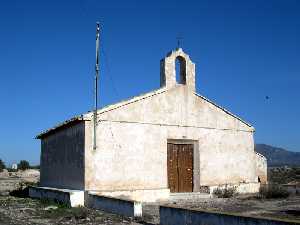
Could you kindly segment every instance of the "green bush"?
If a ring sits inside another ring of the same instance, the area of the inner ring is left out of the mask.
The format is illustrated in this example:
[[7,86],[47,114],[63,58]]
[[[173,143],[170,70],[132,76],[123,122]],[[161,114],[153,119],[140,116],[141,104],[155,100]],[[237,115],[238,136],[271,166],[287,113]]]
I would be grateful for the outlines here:
[[280,186],[281,185],[275,184],[268,184],[270,185],[265,185],[260,187],[259,193],[259,197],[262,198],[268,199],[275,198],[287,198],[289,196],[289,192],[285,189]]
[[21,160],[19,164],[18,165],[18,169],[23,170],[30,169],[30,165],[28,161],[24,160]]
[[230,198],[236,195],[237,194],[236,189],[236,187],[229,187],[225,186],[225,188],[221,188],[219,187],[215,189],[214,188],[213,195],[218,197],[219,198]]
[[5,170],[6,167],[3,161],[2,160],[1,158],[0,160],[0,172],[2,172],[4,168]]

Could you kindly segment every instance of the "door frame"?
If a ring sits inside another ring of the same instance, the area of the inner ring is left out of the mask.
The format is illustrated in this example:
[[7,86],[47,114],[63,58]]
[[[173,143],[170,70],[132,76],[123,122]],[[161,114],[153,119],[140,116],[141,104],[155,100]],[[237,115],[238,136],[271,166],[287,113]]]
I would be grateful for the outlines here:
[[[186,139],[167,139],[167,144],[193,144],[193,191],[191,192],[199,192],[200,190],[200,162],[199,147],[198,140]],[[166,178],[167,184],[167,188],[169,188],[168,183],[168,178],[169,180],[168,173],[168,163],[166,160],[167,180]],[[168,154],[167,149],[168,148],[166,145],[166,154]]]

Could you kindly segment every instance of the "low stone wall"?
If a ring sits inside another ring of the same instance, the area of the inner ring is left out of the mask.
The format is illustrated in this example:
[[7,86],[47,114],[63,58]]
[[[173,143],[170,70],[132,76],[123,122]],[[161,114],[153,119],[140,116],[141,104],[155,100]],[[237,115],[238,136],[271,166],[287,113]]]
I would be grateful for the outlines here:
[[142,203],[140,202],[124,199],[116,198],[105,196],[100,196],[95,194],[87,193],[86,192],[85,199],[85,206],[96,209],[102,210],[111,213],[113,213],[129,217],[142,217]]
[[300,224],[299,222],[290,221],[274,220],[262,218],[258,218],[248,217],[230,214],[219,213],[203,211],[192,210],[165,206],[160,206],[160,225],[255,225],[291,225]]
[[281,187],[285,189],[292,195],[299,195],[300,193],[300,185],[286,184],[285,185],[281,185]]
[[66,204],[72,207],[83,206],[84,204],[84,191],[76,190],[60,189],[45,187],[35,187],[31,186],[30,188],[29,186],[29,196],[33,198],[43,199],[47,199],[55,201]]

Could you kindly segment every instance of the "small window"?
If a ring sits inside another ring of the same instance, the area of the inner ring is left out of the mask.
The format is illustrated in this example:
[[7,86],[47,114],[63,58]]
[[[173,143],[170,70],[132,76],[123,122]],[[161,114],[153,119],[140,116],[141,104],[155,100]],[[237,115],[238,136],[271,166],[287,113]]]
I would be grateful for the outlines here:
[[175,63],[176,78],[176,82],[179,84],[186,84],[186,61],[183,57],[179,56],[177,58],[176,56]]

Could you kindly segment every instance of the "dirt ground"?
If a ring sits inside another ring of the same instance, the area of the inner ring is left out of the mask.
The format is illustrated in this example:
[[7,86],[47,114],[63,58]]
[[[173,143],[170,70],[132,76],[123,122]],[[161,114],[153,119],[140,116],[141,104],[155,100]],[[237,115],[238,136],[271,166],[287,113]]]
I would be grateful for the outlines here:
[[13,172],[8,172],[6,169],[5,171],[0,173],[0,195],[4,196],[9,195],[9,192],[20,188],[21,184],[30,183],[38,183],[40,174],[38,170],[35,170],[31,169],[29,170]]
[[[69,208],[63,205],[58,205],[52,202],[35,200],[28,198],[23,198],[10,196],[9,192],[20,188],[20,183],[29,182],[37,182],[39,178],[37,171],[22,172],[7,174],[0,174],[0,225],[28,225],[73,224],[84,224],[88,225],[101,224],[121,225],[126,224],[143,224],[128,218],[104,212],[99,210],[89,209],[84,207],[78,208]],[[233,213],[248,216],[254,216],[274,218],[295,220],[300,222],[300,196],[294,196],[282,199],[259,199],[254,196],[239,196],[232,198],[225,199],[219,198],[205,198],[179,199],[163,202],[143,205],[143,221],[153,224],[159,224],[159,204],[199,210],[206,210],[218,212]]]
[[39,172],[36,170],[25,170],[27,171],[10,172],[0,173],[0,225],[54,225],[59,224],[64,225],[71,224],[100,225],[98,224],[109,225],[139,224],[131,218],[124,217],[104,212],[99,210],[89,209],[84,207],[70,208],[65,205],[59,204],[49,201],[42,201],[29,198],[25,198],[10,196],[11,192],[19,189],[30,182],[30,184],[38,182],[39,178]]
[[101,224],[106,225],[114,225],[137,224],[132,218],[126,218],[121,216],[83,207],[73,208],[69,208],[63,205],[58,205],[54,203],[49,202],[45,202],[28,198],[18,198],[10,196],[0,196],[0,225],[59,225],[57,224],[65,225],[69,224],[71,225],[76,224],[93,225],[97,225]]
[[[0,196],[0,225],[27,225],[74,224],[80,224],[93,225],[100,224],[109,225],[141,224],[131,218],[124,217],[104,212],[99,210],[89,209],[84,207],[74,208],[69,208],[63,205],[58,205],[54,203],[36,200],[28,198],[20,198],[9,196]],[[193,209],[200,209],[219,212],[236,213],[242,215],[289,219],[293,220],[300,221],[300,197],[293,196],[286,199],[270,200],[263,200],[244,198],[240,197],[227,199],[196,199],[187,201],[181,200],[170,202],[164,202],[163,205],[167,205]],[[149,223],[155,224],[159,223],[159,204],[145,204],[143,208],[143,220]]]
[[[254,196],[248,196],[239,196],[232,198],[225,199],[223,198],[201,198],[185,200],[177,200],[166,202],[161,202],[160,204],[168,206],[173,206],[185,208],[190,209],[202,210],[216,212],[222,212],[230,214],[230,213],[247,216],[263,217],[283,219],[287,219],[296,221],[300,221],[300,196],[291,196],[287,198],[283,199],[259,199]],[[154,223],[158,223],[159,219],[159,207],[157,203],[153,204],[146,204],[143,209],[143,213],[145,218],[150,222]]]

